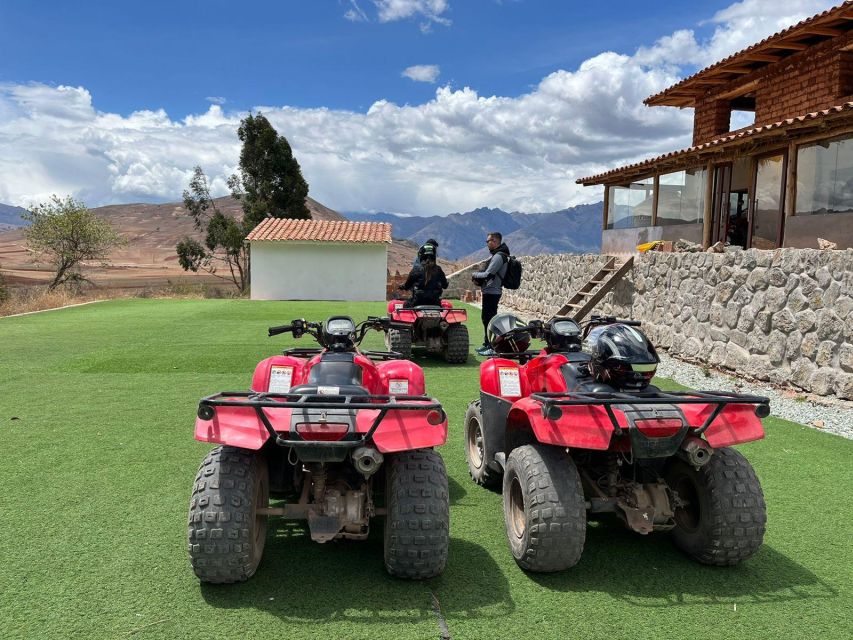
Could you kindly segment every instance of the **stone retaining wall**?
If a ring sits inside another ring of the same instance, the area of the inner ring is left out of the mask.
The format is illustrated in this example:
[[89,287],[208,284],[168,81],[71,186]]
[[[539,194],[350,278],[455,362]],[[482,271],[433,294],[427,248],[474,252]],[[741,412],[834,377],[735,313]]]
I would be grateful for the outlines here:
[[[853,399],[853,249],[832,252],[812,249],[782,249],[770,251],[751,250],[722,253],[669,253],[653,252],[635,257],[634,266],[620,284],[602,300],[594,312],[638,319],[654,344],[686,360],[723,367],[753,378],[792,385],[817,394]],[[604,264],[606,256],[558,254],[522,258],[524,276],[521,289],[504,293],[501,303],[518,310],[527,317],[549,318]],[[456,286],[470,286],[470,271],[453,274]]]

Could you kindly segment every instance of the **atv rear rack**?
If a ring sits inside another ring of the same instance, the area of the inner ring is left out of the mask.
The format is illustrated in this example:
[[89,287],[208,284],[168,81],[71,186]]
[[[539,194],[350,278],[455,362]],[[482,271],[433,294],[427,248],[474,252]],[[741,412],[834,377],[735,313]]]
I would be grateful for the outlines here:
[[[308,445],[321,448],[356,448],[371,438],[389,411],[439,411],[441,416],[440,424],[448,419],[439,401],[427,395],[365,395],[343,394],[336,395],[273,393],[261,393],[242,391],[222,392],[200,399],[197,414],[201,420],[211,420],[215,414],[215,407],[249,407],[254,409],[259,419],[276,443],[281,446]],[[349,411],[364,410],[379,410],[378,414],[368,431],[362,435],[352,430],[340,440],[334,441],[307,440],[300,435],[292,423],[286,437],[275,430],[265,412],[265,408],[313,410],[324,410],[333,409]]]
[[595,405],[604,407],[617,434],[624,430],[619,425],[613,410],[613,405],[658,405],[703,404],[715,405],[714,409],[700,428],[694,433],[699,436],[707,430],[726,405],[735,404],[756,404],[755,413],[760,419],[769,415],[769,401],[767,397],[738,394],[733,392],[713,391],[687,391],[683,392],[645,391],[636,392],[544,392],[531,394],[530,398],[541,403],[543,417],[559,417],[551,409],[563,406],[576,406]]

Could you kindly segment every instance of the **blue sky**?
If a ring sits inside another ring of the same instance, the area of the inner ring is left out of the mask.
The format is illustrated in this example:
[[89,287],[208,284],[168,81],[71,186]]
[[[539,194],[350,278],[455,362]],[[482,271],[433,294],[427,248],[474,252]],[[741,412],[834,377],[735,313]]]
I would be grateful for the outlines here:
[[548,0],[327,0],[238,3],[215,0],[184,2],[35,2],[0,0],[0,201],[25,206],[55,193],[72,193],[93,206],[114,202],[178,200],[195,164],[201,164],[221,194],[238,155],[235,127],[248,110],[262,110],[292,143],[316,199],[340,210],[384,210],[439,215],[481,206],[534,211],[553,210],[599,198],[599,192],[574,186],[574,178],[690,144],[691,112],[643,107],[642,99],[706,65],[834,3],[818,0],[711,2],[579,2]]

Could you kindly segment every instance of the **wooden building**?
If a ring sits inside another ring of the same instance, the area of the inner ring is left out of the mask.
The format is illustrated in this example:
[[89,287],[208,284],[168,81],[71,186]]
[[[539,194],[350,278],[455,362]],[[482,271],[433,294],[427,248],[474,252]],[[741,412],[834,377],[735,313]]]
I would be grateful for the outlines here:
[[[771,36],[687,78],[644,101],[646,105],[694,108],[693,146],[576,181],[581,185],[605,185],[602,254],[634,252],[637,244],[654,240],[688,239],[708,246],[720,240],[747,248],[818,247],[818,237],[838,243],[839,248],[853,247],[853,2],[848,1]],[[749,125],[731,131],[733,122],[752,121]]]

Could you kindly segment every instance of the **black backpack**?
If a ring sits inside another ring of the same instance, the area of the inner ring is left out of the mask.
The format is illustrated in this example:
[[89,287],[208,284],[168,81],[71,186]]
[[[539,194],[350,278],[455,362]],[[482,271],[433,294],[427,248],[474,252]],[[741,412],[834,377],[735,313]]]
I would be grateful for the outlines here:
[[502,287],[508,289],[518,289],[520,286],[522,278],[522,263],[513,256],[505,256],[506,260],[506,271],[504,276],[502,279]]

